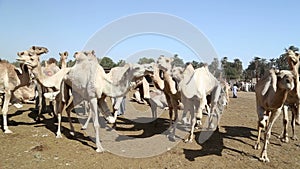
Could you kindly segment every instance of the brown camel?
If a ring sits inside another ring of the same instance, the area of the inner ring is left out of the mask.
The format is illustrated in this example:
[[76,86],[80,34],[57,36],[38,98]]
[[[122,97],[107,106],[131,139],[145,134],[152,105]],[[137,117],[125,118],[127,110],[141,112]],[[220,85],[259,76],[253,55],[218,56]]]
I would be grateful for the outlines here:
[[[286,100],[289,91],[293,90],[295,86],[294,83],[294,74],[290,71],[282,70],[276,73],[274,69],[270,69],[267,74],[258,81],[255,87],[257,110],[259,119],[258,124],[258,139],[254,147],[257,149],[259,148],[260,138],[262,128],[263,128],[267,125],[265,134],[264,138],[264,147],[263,147],[260,160],[265,162],[269,162],[269,158],[267,156],[267,146],[271,134],[271,130],[274,123],[280,114],[283,105]],[[267,126],[268,116],[269,117],[269,121]]]
[[28,67],[24,64],[20,64],[21,69],[21,73],[16,67],[9,63],[5,61],[0,61],[0,93],[4,93],[4,100],[2,109],[3,119],[3,125],[4,133],[12,133],[12,131],[8,129],[7,118],[8,106],[11,99],[12,93],[20,87],[27,85],[30,83],[30,73]]
[[282,110],[283,110],[283,121],[284,129],[280,137],[283,142],[287,142],[289,141],[287,132],[289,119],[288,118],[288,108],[289,106],[292,112],[292,119],[291,123],[292,129],[292,139],[296,140],[298,139],[295,132],[295,124],[299,124],[300,122],[300,111],[299,107],[300,103],[299,92],[300,91],[299,86],[299,72],[298,72],[300,64],[299,57],[299,53],[295,52],[298,50],[293,50],[293,47],[288,48],[290,49],[285,49],[286,53],[285,54],[287,58],[290,69],[294,74],[295,76],[295,88],[291,91],[289,92],[284,106]]

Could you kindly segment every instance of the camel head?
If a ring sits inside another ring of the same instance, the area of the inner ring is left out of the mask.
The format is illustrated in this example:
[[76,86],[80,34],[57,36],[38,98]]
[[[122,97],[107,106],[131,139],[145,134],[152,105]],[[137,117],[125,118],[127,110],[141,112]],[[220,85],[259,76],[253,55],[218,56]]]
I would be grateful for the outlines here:
[[25,64],[31,69],[37,67],[39,65],[40,61],[40,55],[35,54],[37,53],[32,52],[29,50],[27,51],[18,52],[17,54],[19,57],[17,59],[18,62]]
[[97,59],[95,54],[94,50],[90,50],[92,51],[86,51],[76,52],[74,53],[74,57],[77,63],[78,62],[85,60],[90,60]]
[[278,72],[276,72],[277,80],[277,87],[281,89],[288,90],[288,91],[293,90],[295,86],[294,83],[295,76],[294,75],[291,71],[286,70],[282,70]]
[[62,53],[59,53],[61,61],[62,60],[66,60],[68,56],[68,52],[66,51]]
[[289,49],[285,49],[286,53],[287,54],[285,54],[288,59],[289,57],[295,66],[298,62],[299,64],[299,53],[298,53],[294,50]]
[[184,74],[184,69],[181,67],[175,67],[171,70],[171,74],[172,78],[174,78],[176,82],[180,82],[183,78],[184,77],[183,72]]
[[31,52],[37,54],[35,55],[39,55],[43,54],[48,53],[48,49],[45,47],[32,46],[29,50]]
[[169,58],[162,55],[158,58],[157,62],[159,70],[160,69],[164,71],[170,71],[172,68],[172,64],[170,63],[172,63],[174,59],[173,58]]
[[133,79],[138,79],[144,77],[145,75],[149,75],[152,76],[154,72],[153,64],[131,64],[133,65],[127,64],[125,64],[126,67],[126,65],[128,66],[129,65],[130,68],[133,76],[135,78]]

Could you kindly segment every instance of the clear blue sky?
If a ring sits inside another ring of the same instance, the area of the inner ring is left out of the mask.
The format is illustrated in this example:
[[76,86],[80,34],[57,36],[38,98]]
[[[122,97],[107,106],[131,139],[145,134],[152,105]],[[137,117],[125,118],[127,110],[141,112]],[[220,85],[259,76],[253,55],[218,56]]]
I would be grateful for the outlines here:
[[[234,58],[238,58],[243,62],[244,70],[249,62],[255,56],[263,57],[268,59],[277,57],[284,52],[282,50],[290,45],[300,46],[300,32],[299,11],[300,1],[294,1],[290,0],[282,1],[261,0],[243,1],[239,0],[217,1],[201,1],[163,0],[130,0],[91,1],[67,0],[62,1],[18,0],[0,0],[0,58],[6,59],[13,62],[17,56],[16,52],[28,49],[32,45],[46,46],[50,51],[44,58],[54,57],[58,59],[58,52],[67,50],[72,56],[75,51],[81,51],[89,38],[97,31],[113,21],[129,15],[146,12],[154,12],[170,14],[181,18],[192,24],[196,27],[206,36],[216,49],[219,59],[225,56],[232,62]],[[142,45],[143,47],[137,47],[134,52],[130,46],[126,47],[117,47],[109,55],[115,62],[144,48],[158,48],[174,53],[179,53],[180,57],[187,58],[191,55],[184,47],[179,47],[173,41],[168,44],[164,43],[171,40],[163,40],[158,42],[155,36],[155,43],[145,42],[148,37],[143,38],[137,38],[128,44],[137,46]]]

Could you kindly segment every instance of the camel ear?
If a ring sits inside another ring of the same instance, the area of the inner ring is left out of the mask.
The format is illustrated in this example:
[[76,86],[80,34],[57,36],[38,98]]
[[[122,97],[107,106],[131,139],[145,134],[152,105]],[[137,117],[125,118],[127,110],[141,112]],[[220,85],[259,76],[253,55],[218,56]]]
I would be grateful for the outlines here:
[[66,50],[64,53],[65,56],[68,56],[68,52]]
[[91,51],[92,55],[96,56],[95,55],[95,51],[93,50]]
[[24,52],[17,52],[17,55],[20,56],[24,55]]
[[34,46],[31,47],[32,50],[36,50],[36,47]]

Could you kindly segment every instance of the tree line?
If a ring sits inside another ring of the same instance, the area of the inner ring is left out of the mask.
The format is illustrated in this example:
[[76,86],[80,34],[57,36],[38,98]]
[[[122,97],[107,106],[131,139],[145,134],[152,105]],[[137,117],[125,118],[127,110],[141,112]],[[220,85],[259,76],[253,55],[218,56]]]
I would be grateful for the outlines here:
[[[196,61],[194,60],[190,62],[194,68],[198,68],[203,66],[203,65],[207,64],[209,69],[211,73],[215,75],[215,77],[221,77],[227,80],[236,79],[234,80],[250,81],[254,78],[258,79],[263,76],[265,72],[271,68],[284,69],[288,69],[288,66],[285,54],[281,54],[278,58],[273,58],[268,60],[264,58],[257,57],[253,57],[253,58],[249,63],[248,67],[245,69],[243,69],[242,62],[239,58],[235,58],[233,61],[229,61],[227,57],[223,57],[220,62],[218,58],[214,58],[210,64]],[[125,62],[125,60],[119,60],[116,64],[112,59],[108,57],[103,57],[102,59],[98,58],[98,63],[105,69],[110,69],[114,67],[123,65]],[[183,67],[188,63],[184,63],[183,59],[182,59],[176,54],[173,56],[174,60],[171,65],[176,66]],[[154,58],[150,58],[145,56],[139,59],[138,64],[147,64],[155,62]],[[69,68],[75,64],[75,60],[70,60],[66,63]],[[290,46],[289,49],[293,49],[297,50],[299,49],[293,46]],[[18,62],[13,62],[14,66],[19,66]],[[45,61],[42,61],[42,65],[45,65]],[[62,63],[58,62],[56,63],[59,65]]]

